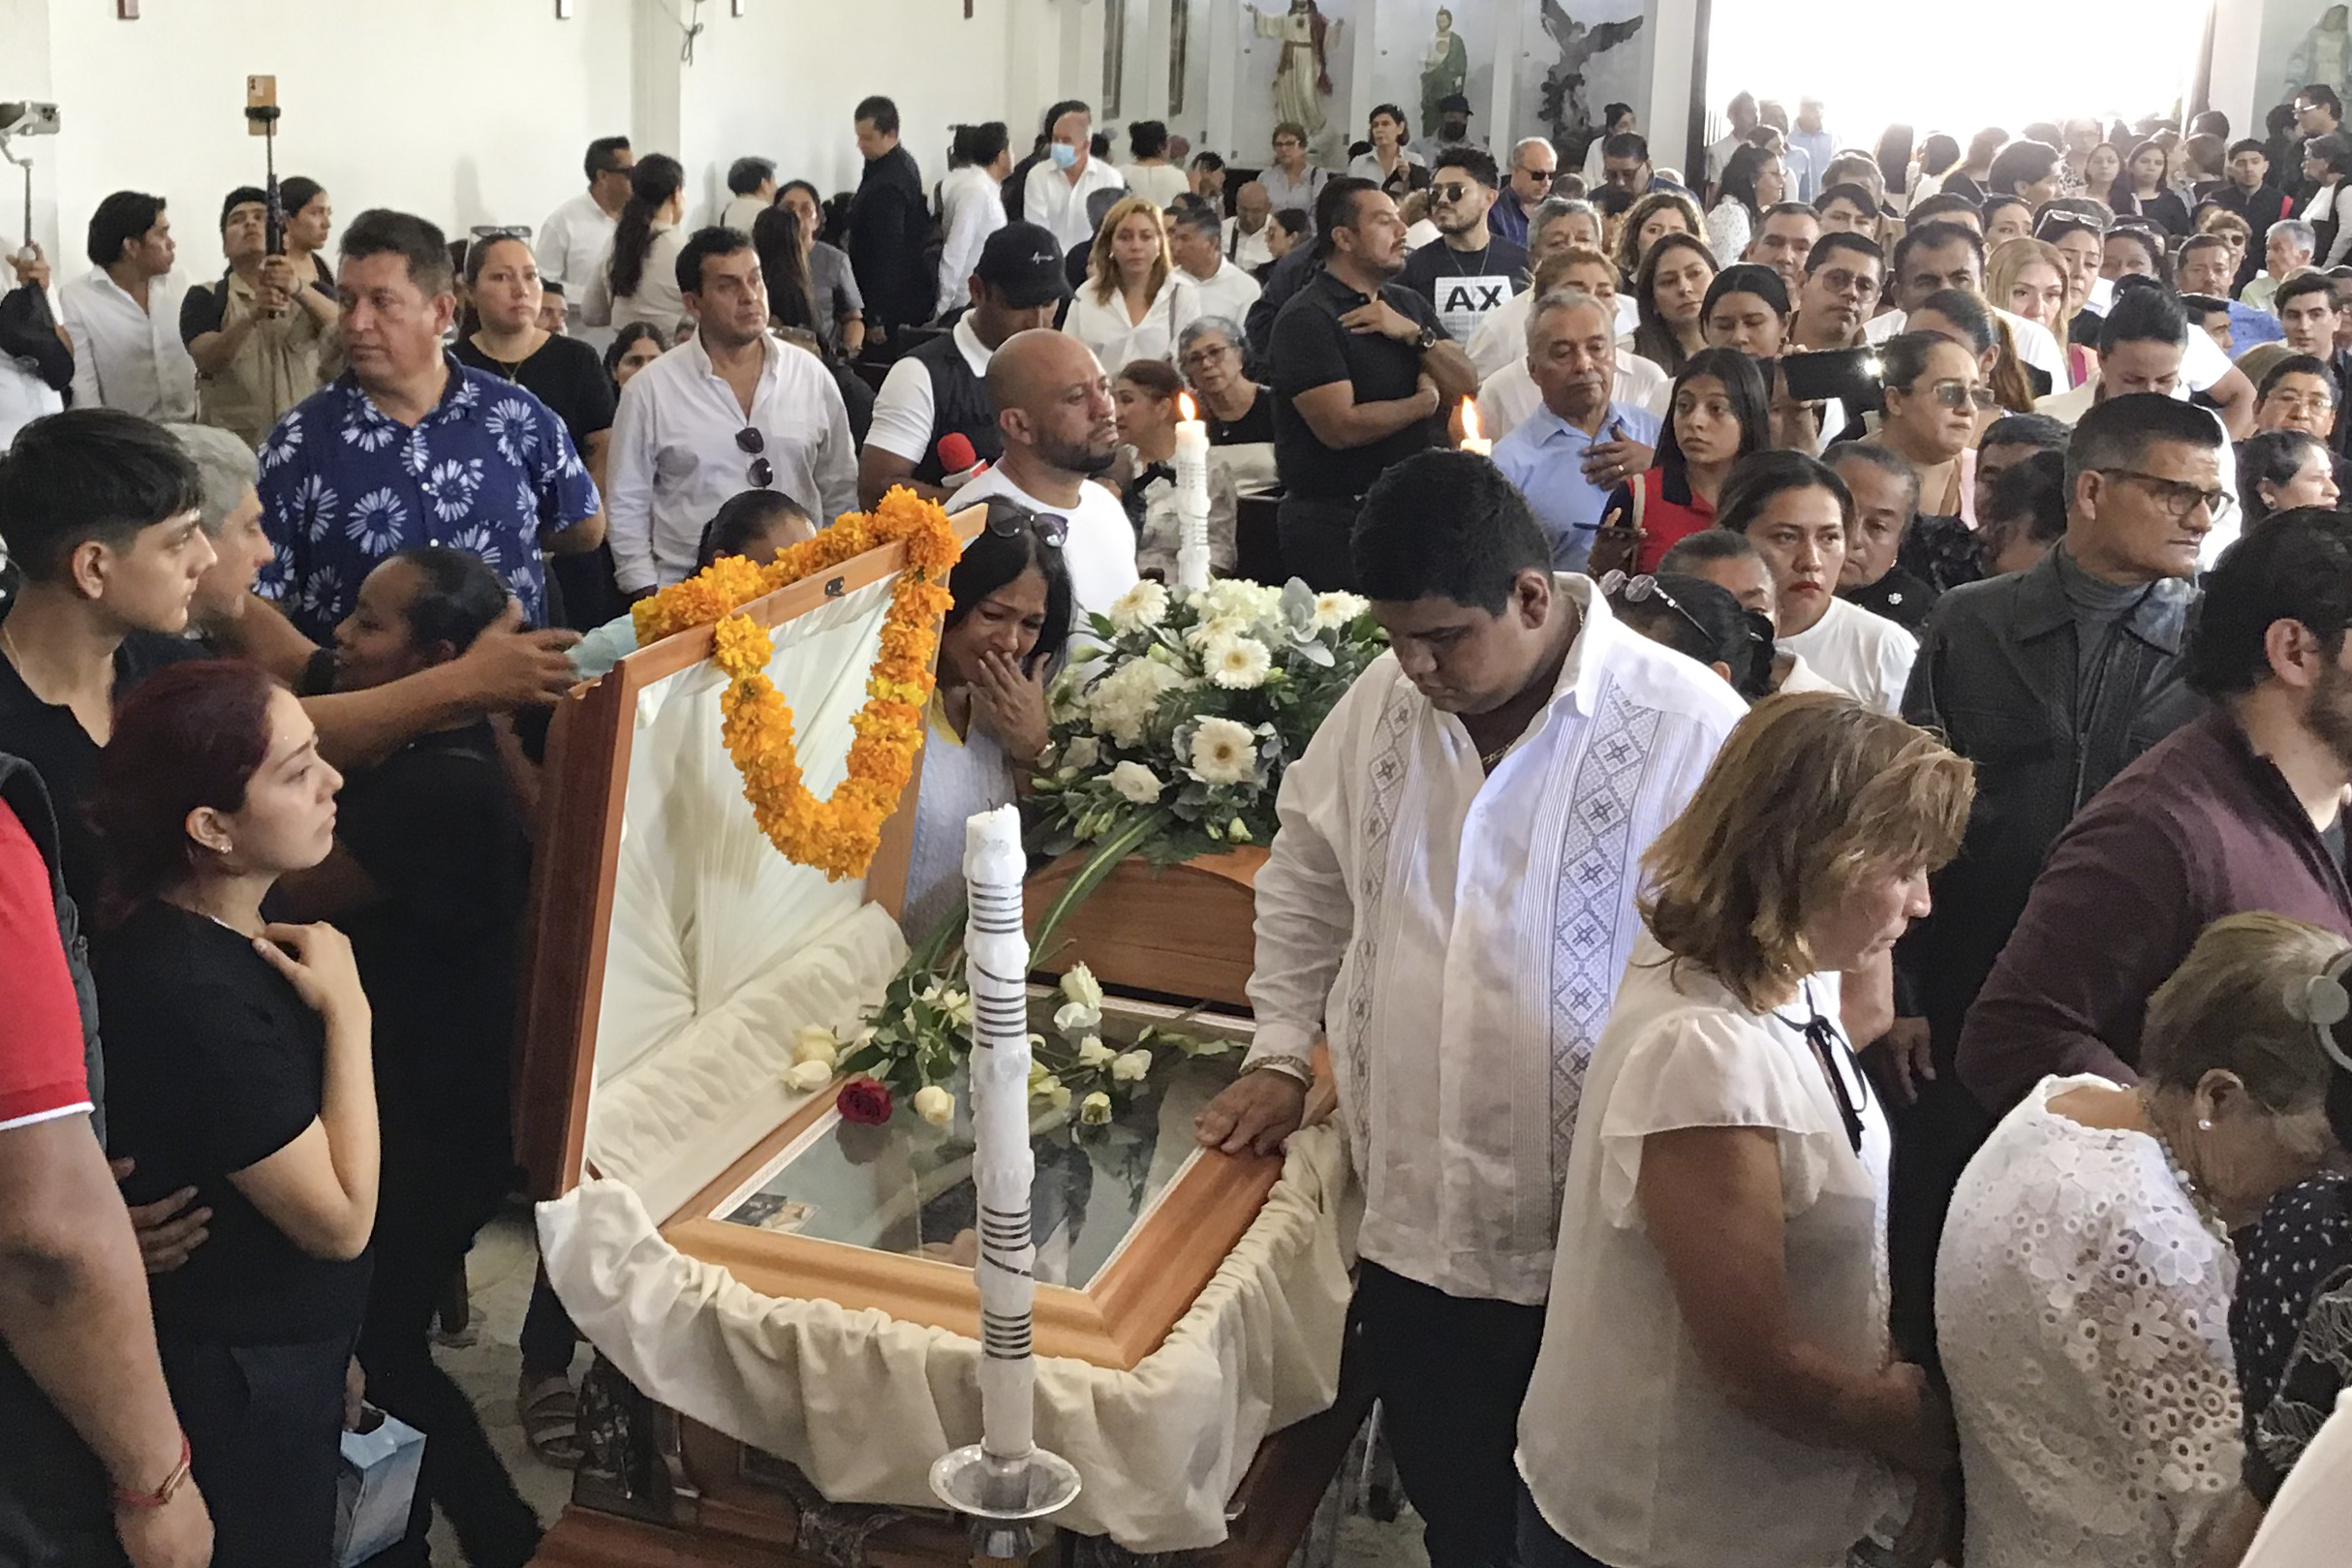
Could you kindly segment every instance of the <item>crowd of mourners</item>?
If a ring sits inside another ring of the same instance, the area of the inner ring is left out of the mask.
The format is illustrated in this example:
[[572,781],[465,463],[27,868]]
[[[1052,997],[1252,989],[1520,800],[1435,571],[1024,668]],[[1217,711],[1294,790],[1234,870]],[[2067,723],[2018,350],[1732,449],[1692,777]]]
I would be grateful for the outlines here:
[[[385,1562],[422,1562],[436,1507],[480,1568],[529,1561],[542,1529],[433,1346],[469,1336],[465,1256],[514,1187],[514,1022],[549,706],[636,647],[629,605],[727,555],[761,563],[896,487],[987,518],[951,575],[907,895],[911,930],[960,898],[961,823],[1055,763],[1046,696],[1077,629],[1176,569],[1179,423],[1206,424],[1213,569],[1364,599],[1390,644],[1289,767],[1256,899],[1255,1046],[1196,1132],[1234,1156],[1278,1152],[1322,1061],[1365,1194],[1348,1347],[1437,1568],[1823,1568],[1847,1562],[2211,1568],[2340,1562],[2352,1520],[2352,906],[2342,812],[2352,779],[2352,515],[2337,509],[2352,442],[2352,138],[2335,90],[2310,84],[2239,139],[2219,113],[1841,138],[1818,102],[1730,101],[1720,140],[1662,166],[1625,104],[1588,142],[1488,141],[1458,96],[1421,133],[1383,104],[1341,167],[1283,123],[1254,170],[1136,121],[1120,159],[1083,102],[1051,105],[1024,148],[1001,122],[961,127],[929,184],[886,97],[857,105],[858,189],[832,195],[746,156],[700,213],[677,158],[597,139],[578,191],[536,227],[444,229],[380,206],[342,223],[317,180],[230,190],[216,211],[220,261],[179,262],[211,196],[108,195],[70,279],[27,243],[0,329],[0,1560],[321,1568],[334,1535],[339,1434],[372,1404],[427,1434],[409,1535]],[[542,1277],[523,1331],[516,1404],[539,1460],[580,1461],[574,1330]]]

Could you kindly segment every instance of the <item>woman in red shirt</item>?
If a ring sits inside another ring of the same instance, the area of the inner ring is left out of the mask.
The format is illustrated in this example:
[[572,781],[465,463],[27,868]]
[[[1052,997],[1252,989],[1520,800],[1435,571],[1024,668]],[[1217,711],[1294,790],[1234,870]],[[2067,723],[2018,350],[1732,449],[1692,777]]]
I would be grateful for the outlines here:
[[[1615,489],[1604,507],[1603,532],[1594,555],[1605,555],[1609,529],[1630,527],[1640,532],[1633,571],[1653,573],[1666,551],[1681,539],[1714,524],[1717,498],[1725,476],[1741,457],[1769,448],[1769,393],[1759,362],[1735,350],[1710,347],[1693,354],[1673,383],[1670,411],[1652,467]],[[1616,562],[1605,561],[1594,566],[1595,572]]]

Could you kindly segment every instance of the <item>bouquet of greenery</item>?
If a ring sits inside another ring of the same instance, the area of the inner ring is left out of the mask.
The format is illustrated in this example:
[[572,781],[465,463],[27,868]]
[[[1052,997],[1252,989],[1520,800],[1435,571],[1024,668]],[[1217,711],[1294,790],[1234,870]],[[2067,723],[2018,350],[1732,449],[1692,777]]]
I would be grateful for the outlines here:
[[1301,753],[1341,695],[1386,644],[1363,599],[1344,592],[1317,595],[1295,579],[1282,590],[1226,578],[1189,596],[1144,581],[1091,622],[1101,646],[1082,651],[1052,692],[1053,766],[1039,778],[1027,807],[1033,847],[1052,854],[1094,845],[1103,873],[1130,852],[1164,865],[1271,840],[1277,824],[1275,802],[1284,766]]

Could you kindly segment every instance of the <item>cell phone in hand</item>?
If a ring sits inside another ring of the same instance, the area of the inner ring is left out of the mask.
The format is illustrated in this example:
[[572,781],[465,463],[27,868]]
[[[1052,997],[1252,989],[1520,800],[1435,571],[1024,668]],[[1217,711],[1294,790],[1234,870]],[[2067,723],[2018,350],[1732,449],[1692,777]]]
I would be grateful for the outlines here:
[[1790,397],[1799,402],[1840,401],[1850,415],[1878,409],[1881,400],[1882,369],[1875,349],[1863,348],[1790,354],[1778,361]]

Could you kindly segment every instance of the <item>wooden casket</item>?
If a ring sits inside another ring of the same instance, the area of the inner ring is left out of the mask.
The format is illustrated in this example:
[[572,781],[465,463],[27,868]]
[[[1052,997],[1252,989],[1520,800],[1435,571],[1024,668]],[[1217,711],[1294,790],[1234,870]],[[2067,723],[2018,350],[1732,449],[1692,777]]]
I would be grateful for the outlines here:
[[[967,1561],[967,1530],[929,1501],[919,1465],[977,1436],[969,1120],[935,1128],[902,1108],[882,1127],[845,1122],[834,1085],[811,1094],[785,1082],[799,1029],[853,1029],[906,959],[897,917],[910,859],[918,784],[910,784],[866,880],[834,883],[779,856],[758,832],[722,742],[709,628],[644,648],[561,704],[551,733],[540,828],[517,1121],[551,1280],[599,1356],[580,1401],[584,1464],[540,1559],[548,1563],[803,1562],[856,1568]],[[1336,1213],[1345,1156],[1305,1157],[1234,1159],[1191,1147],[1190,1118],[1239,1064],[1238,1050],[1189,1059],[1099,1133],[1047,1122],[1038,1131],[1040,1442],[1068,1453],[1090,1485],[1037,1561],[1106,1563],[1177,1546],[1204,1563],[1278,1563],[1287,1559],[1364,1412],[1354,1398],[1333,1402],[1346,1281]],[[1115,877],[1074,924],[1081,941],[1061,959],[1093,958],[1107,985],[1151,998],[1105,997],[1100,1033],[1113,1048],[1148,1025],[1246,1043],[1251,863]],[[821,797],[838,782],[901,551],[892,545],[746,606],[777,643],[769,673],[792,709],[807,784]],[[1150,1402],[1172,1374],[1163,1353],[1207,1313],[1247,1297],[1274,1327],[1248,1351],[1276,1368],[1271,1388],[1222,1390],[1222,1411],[1188,1436]],[[1172,1465],[1197,1495],[1164,1522],[1122,1505]]]

